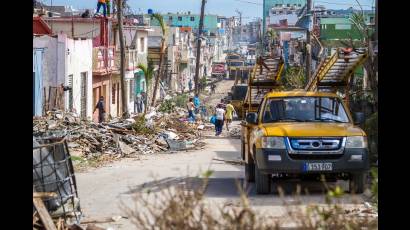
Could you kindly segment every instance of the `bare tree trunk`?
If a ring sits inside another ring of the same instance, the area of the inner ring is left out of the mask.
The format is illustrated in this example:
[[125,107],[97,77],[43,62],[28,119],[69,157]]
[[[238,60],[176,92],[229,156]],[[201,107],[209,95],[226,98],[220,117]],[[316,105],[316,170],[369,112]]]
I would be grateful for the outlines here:
[[164,53],[165,39],[164,37],[161,42],[160,58],[159,62],[159,66],[157,74],[155,79],[155,83],[153,93],[151,104],[151,106],[155,106],[156,95],[157,93],[158,88],[161,75],[162,65],[163,57]]
[[126,97],[125,80],[125,49],[123,31],[123,27],[122,12],[123,10],[122,5],[122,1],[124,0],[117,0],[117,4],[118,12],[117,10],[118,24],[119,33],[120,51],[120,66],[121,86],[121,97],[122,103],[121,101],[122,109],[122,118],[127,118],[129,117],[128,108]]

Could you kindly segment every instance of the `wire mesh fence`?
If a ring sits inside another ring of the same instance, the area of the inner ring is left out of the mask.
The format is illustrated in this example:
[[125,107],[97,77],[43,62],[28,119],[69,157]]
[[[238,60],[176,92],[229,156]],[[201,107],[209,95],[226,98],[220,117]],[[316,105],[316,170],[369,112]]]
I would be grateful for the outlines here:
[[43,200],[48,211],[53,218],[63,218],[67,224],[79,224],[82,214],[77,189],[73,166],[69,152],[67,143],[64,138],[56,138],[54,137],[44,138],[33,137],[33,190],[36,192],[53,192],[57,194],[57,197],[47,198]]

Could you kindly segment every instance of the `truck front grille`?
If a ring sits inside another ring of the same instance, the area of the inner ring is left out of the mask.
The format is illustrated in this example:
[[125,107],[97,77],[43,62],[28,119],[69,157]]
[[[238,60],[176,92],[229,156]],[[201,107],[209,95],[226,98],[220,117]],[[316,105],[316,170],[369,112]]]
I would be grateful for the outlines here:
[[289,138],[290,146],[291,146],[293,150],[300,151],[307,151],[305,150],[312,151],[333,151],[338,150],[342,147],[343,138]]
[[345,146],[346,141],[346,137],[294,137],[290,138],[285,138],[285,142],[286,144],[289,157],[293,159],[304,160],[315,160],[336,159],[340,158],[343,154]]

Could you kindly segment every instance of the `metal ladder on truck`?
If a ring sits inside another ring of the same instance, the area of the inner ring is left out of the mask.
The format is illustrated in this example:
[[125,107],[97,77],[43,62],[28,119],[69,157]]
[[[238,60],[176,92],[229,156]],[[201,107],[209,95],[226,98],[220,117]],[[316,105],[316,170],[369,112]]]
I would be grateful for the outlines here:
[[278,57],[273,58],[269,56],[264,56],[263,59],[269,70],[262,66],[262,74],[260,71],[261,66],[257,62],[252,71],[252,72],[248,78],[248,89],[243,104],[242,116],[244,119],[248,112],[256,112],[258,108],[260,103],[265,95],[267,93],[271,91],[280,86],[279,81],[284,68],[284,64],[283,60]]
[[342,49],[338,48],[334,54],[325,58],[320,64],[308,83],[305,88],[305,90],[310,91],[333,92],[333,93],[344,94],[344,98],[348,106],[349,100],[349,93],[351,77],[358,66],[359,66],[365,61],[367,57],[367,53],[365,49],[357,49],[348,53],[344,52]]

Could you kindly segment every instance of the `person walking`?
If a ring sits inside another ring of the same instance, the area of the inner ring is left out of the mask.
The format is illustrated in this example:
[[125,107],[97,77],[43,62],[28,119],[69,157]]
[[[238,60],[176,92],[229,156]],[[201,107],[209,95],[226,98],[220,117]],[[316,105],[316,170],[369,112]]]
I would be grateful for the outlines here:
[[214,82],[211,86],[211,90],[212,94],[215,94],[216,86]]
[[193,119],[194,122],[195,120],[194,112],[195,106],[193,102],[193,99],[191,98],[189,98],[189,100],[187,104],[188,115],[188,119],[189,118]]
[[108,17],[110,17],[111,11],[111,0],[106,0],[106,5],[107,13],[106,13]]
[[142,97],[140,93],[138,93],[135,99],[134,106],[134,111],[136,111],[138,113],[142,113],[143,110],[142,106],[143,108],[143,101]]
[[141,96],[142,102],[141,101],[142,111],[146,111],[145,110],[147,103],[147,96],[146,92],[141,92]]
[[229,124],[232,123],[233,116],[234,112],[235,114],[236,112],[233,105],[232,106],[231,101],[228,101],[228,104],[226,106],[226,111],[225,115],[226,125],[227,131],[229,131]]
[[216,113],[216,122],[215,126],[216,130],[216,136],[219,136],[222,132],[222,130],[224,122],[224,118],[225,110],[223,109],[222,108],[220,104],[218,104],[216,108],[215,115]]
[[200,104],[200,100],[198,94],[195,94],[195,98],[194,96],[193,102],[195,107],[195,113],[199,113],[199,109],[201,102]]
[[105,112],[104,99],[104,97],[102,96],[100,96],[100,98],[98,102],[95,107],[94,112],[93,110],[93,114],[97,108],[98,110],[98,122],[100,123],[104,122],[106,110]]
[[192,80],[190,79],[188,83],[189,91],[192,91]]
[[97,5],[97,9],[96,14],[98,14],[100,10],[101,6],[103,9],[103,14],[105,18],[107,14],[106,4],[106,0],[98,0]]

